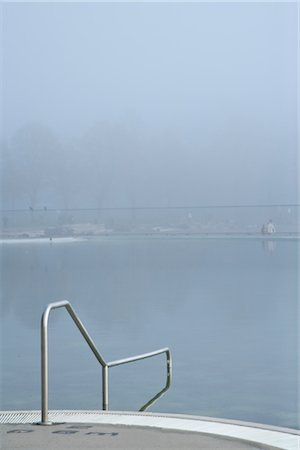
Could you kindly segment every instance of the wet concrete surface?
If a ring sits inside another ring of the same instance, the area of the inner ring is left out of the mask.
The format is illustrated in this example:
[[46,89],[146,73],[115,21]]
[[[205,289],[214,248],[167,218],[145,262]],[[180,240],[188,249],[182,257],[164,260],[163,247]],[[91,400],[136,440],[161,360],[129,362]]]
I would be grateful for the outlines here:
[[273,449],[274,448],[227,437],[216,436],[193,432],[188,432],[155,428],[130,426],[95,424],[78,424],[64,423],[47,426],[43,426],[32,424],[5,424],[0,426],[1,435],[1,449],[6,450],[35,450],[98,449],[131,449],[135,450],[154,449],[175,449],[239,450]]

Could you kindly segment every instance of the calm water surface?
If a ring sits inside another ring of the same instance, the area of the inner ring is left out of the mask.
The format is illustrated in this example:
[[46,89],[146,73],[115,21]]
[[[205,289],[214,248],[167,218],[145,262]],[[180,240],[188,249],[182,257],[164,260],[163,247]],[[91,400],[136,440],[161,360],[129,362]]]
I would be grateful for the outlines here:
[[[108,238],[68,243],[31,242],[3,244],[1,250],[2,273],[1,348],[1,409],[38,409],[40,405],[40,356],[39,331],[40,317],[47,303],[64,299],[71,302],[99,349],[108,361],[168,346],[172,349],[174,361],[174,375],[172,387],[150,410],[163,412],[186,413],[253,421],[291,427],[299,427],[299,367],[298,286],[299,276],[298,241],[292,240],[167,238]],[[100,367],[65,310],[55,310],[50,317],[50,409],[101,409],[101,372]],[[127,366],[112,368],[110,372],[110,408],[117,410],[136,410],[160,389],[165,381],[165,358],[158,357]]]

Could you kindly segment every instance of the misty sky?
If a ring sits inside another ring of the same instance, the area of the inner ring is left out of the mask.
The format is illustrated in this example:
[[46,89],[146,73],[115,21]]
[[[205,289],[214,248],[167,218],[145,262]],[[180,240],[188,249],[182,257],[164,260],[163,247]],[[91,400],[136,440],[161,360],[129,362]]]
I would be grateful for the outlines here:
[[[177,182],[187,187],[181,201],[197,200],[193,192],[198,189],[203,193],[198,200],[205,203],[297,203],[297,118],[298,96],[297,90],[298,56],[297,3],[222,3],[7,3],[2,5],[3,35],[3,137],[9,141],[20,127],[30,123],[39,123],[47,126],[62,139],[77,139],[97,123],[121,124],[138,134],[141,142],[154,134],[162,142],[158,153],[156,148],[153,154],[168,179],[168,161],[172,160],[171,168],[182,168],[182,177]],[[146,142],[140,151],[147,152],[147,162],[152,150]],[[137,167],[142,172],[147,170],[146,165]]]

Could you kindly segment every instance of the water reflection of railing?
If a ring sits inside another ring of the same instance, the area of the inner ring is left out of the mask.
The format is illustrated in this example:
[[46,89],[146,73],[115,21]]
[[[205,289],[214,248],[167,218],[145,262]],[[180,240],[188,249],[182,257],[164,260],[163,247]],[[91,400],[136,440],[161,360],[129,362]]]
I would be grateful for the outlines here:
[[41,394],[42,398],[41,405],[41,425],[46,425],[51,424],[48,418],[48,332],[48,323],[51,310],[65,307],[98,361],[102,367],[102,410],[108,410],[109,406],[108,375],[109,368],[120,365],[126,364],[166,353],[167,371],[167,379],[164,388],[139,409],[140,411],[144,411],[164,394],[170,387],[172,379],[172,358],[169,348],[165,348],[155,351],[127,358],[109,362],[107,363],[99,352],[90,336],[69,302],[67,301],[61,301],[49,304],[42,315],[41,326]]

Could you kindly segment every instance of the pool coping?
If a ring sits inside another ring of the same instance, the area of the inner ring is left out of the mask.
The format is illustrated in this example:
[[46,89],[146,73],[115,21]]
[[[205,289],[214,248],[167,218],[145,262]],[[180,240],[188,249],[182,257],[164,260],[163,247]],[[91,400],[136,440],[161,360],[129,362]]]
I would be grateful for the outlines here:
[[[49,419],[56,423],[95,423],[99,424],[157,428],[158,429],[200,433],[208,435],[212,435],[241,440],[284,450],[300,450],[300,430],[248,422],[192,415],[144,412],[116,411],[71,410],[51,410],[49,413]],[[21,424],[38,423],[40,420],[40,411],[35,410],[21,411],[13,410],[15,411],[0,411],[0,424]]]

